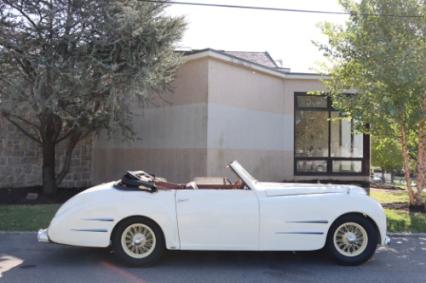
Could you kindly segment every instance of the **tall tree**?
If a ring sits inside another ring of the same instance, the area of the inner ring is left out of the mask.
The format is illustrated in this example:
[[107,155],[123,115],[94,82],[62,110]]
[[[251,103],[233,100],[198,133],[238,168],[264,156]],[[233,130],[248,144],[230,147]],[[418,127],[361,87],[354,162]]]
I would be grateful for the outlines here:
[[[171,18],[164,14],[165,3],[149,3],[133,0],[0,0],[0,112],[4,119],[16,126],[24,135],[40,145],[42,153],[42,171],[43,189],[45,193],[53,193],[69,170],[72,152],[80,140],[98,130],[120,128],[124,134],[132,134],[128,121],[132,115],[128,108],[129,104],[136,101],[147,103],[155,93],[165,90],[173,78],[179,64],[179,55],[174,52],[174,43],[180,39],[184,28],[183,18]],[[66,153],[60,170],[55,171],[55,149],[60,142],[66,143]]]
[[[426,182],[425,122],[426,116],[426,2],[422,0],[363,0],[356,3],[349,0],[341,0],[340,2],[346,11],[350,13],[350,17],[344,26],[338,26],[328,23],[322,25],[323,31],[328,38],[328,44],[320,45],[326,56],[331,59],[332,64],[329,70],[331,77],[326,82],[332,93],[336,107],[351,114],[356,120],[371,124],[370,132],[379,136],[390,136],[396,133],[400,142],[407,189],[411,206],[423,206],[424,202],[421,194]],[[416,137],[417,145],[417,156],[414,161],[417,169],[417,188],[413,189],[410,171],[411,156],[409,146],[409,138],[412,134]],[[358,90],[356,95],[349,96],[341,94],[352,89]]]
[[381,168],[383,174],[388,171],[392,176],[397,171],[401,171],[403,166],[401,151],[401,147],[398,139],[393,138],[389,137],[379,137],[373,136],[372,141],[372,159],[371,161],[373,166],[377,166]]

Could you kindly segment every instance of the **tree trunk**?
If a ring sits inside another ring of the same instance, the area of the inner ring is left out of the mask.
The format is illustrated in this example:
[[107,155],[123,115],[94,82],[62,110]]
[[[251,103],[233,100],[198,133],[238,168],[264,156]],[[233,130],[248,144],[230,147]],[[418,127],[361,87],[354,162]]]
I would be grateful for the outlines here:
[[70,136],[68,139],[68,142],[66,146],[65,154],[64,158],[62,162],[62,167],[58,174],[56,176],[56,184],[59,185],[63,180],[68,173],[70,168],[71,164],[72,155],[73,151],[83,135],[80,131],[74,131]]
[[404,125],[401,125],[401,135],[400,137],[402,149],[403,164],[405,181],[406,183],[406,188],[408,193],[409,199],[409,205],[411,206],[415,205],[415,194],[412,188],[412,182],[410,174],[410,170],[409,166],[410,160],[408,146],[408,142],[406,134],[406,130]]
[[418,143],[417,166],[417,173],[416,184],[417,190],[415,200],[417,206],[424,206],[424,202],[422,196],[422,192],[426,183],[426,148],[425,142],[426,144],[425,137],[425,121],[424,119],[419,122],[418,137]]
[[42,146],[42,159],[43,157],[42,166],[42,182],[43,186],[42,190],[44,194],[52,194],[57,192],[56,178],[55,173],[55,143],[43,141]]

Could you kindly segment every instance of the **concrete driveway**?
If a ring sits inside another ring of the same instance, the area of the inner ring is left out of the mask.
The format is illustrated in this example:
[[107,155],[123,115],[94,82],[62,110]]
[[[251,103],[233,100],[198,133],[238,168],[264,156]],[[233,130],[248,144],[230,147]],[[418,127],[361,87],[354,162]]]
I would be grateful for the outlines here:
[[34,233],[0,233],[0,282],[37,282],[44,283],[57,282],[62,283],[73,282],[100,282],[104,283],[113,282],[184,282],[188,283],[195,282],[311,282],[363,282],[387,282],[426,282],[426,236],[393,237],[391,247],[379,249],[373,260],[362,266],[354,267],[346,267],[338,266],[321,253],[274,253],[218,252],[178,252],[168,253],[158,266],[147,268],[129,268],[121,266],[107,250],[97,249],[78,248],[49,244],[41,244],[36,242]]

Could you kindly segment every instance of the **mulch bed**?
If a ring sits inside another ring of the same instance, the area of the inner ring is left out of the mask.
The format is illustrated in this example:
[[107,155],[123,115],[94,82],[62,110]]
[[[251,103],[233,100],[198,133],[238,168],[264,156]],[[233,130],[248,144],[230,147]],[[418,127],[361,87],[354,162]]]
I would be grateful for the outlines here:
[[395,202],[393,203],[388,203],[382,204],[383,207],[389,209],[403,210],[408,211],[409,209],[409,207],[407,203],[405,202]]
[[370,185],[370,187],[377,189],[390,190],[401,191],[404,190],[400,187],[389,184],[377,183],[372,182]]
[[[383,203],[382,206],[387,209],[402,210],[400,211],[411,212],[417,212],[426,213],[426,207],[424,206],[418,206],[410,207],[407,202],[395,202],[391,203]],[[392,188],[391,186],[386,186],[378,187],[375,185],[369,189],[374,190],[378,190],[385,191],[388,193],[398,193],[405,190],[397,187]]]
[[418,207],[409,207],[408,203],[406,202],[395,202],[393,203],[388,203],[382,204],[383,207],[387,209],[401,210],[407,212],[417,212],[426,213],[426,209],[424,206]]
[[51,195],[47,195],[41,194],[41,187],[27,187],[23,188],[10,188],[0,189],[0,205],[11,204],[51,204],[62,203],[78,193],[82,191],[87,188],[59,188],[57,193]]

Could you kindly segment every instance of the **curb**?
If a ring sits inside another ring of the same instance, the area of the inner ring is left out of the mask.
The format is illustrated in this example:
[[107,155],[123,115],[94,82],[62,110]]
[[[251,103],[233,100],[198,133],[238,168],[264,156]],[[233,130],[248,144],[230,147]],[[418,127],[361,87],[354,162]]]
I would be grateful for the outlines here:
[[426,233],[418,233],[404,232],[401,232],[397,233],[388,233],[389,236],[394,237],[426,237]]
[[[388,233],[387,235],[391,237],[426,237],[426,233],[419,233],[403,232],[400,232],[396,233]],[[36,230],[32,231],[4,231],[0,230],[0,235],[3,234],[34,234],[38,232]]]
[[6,231],[0,230],[0,235],[3,234],[28,234],[37,233],[37,231],[36,230],[32,231]]

